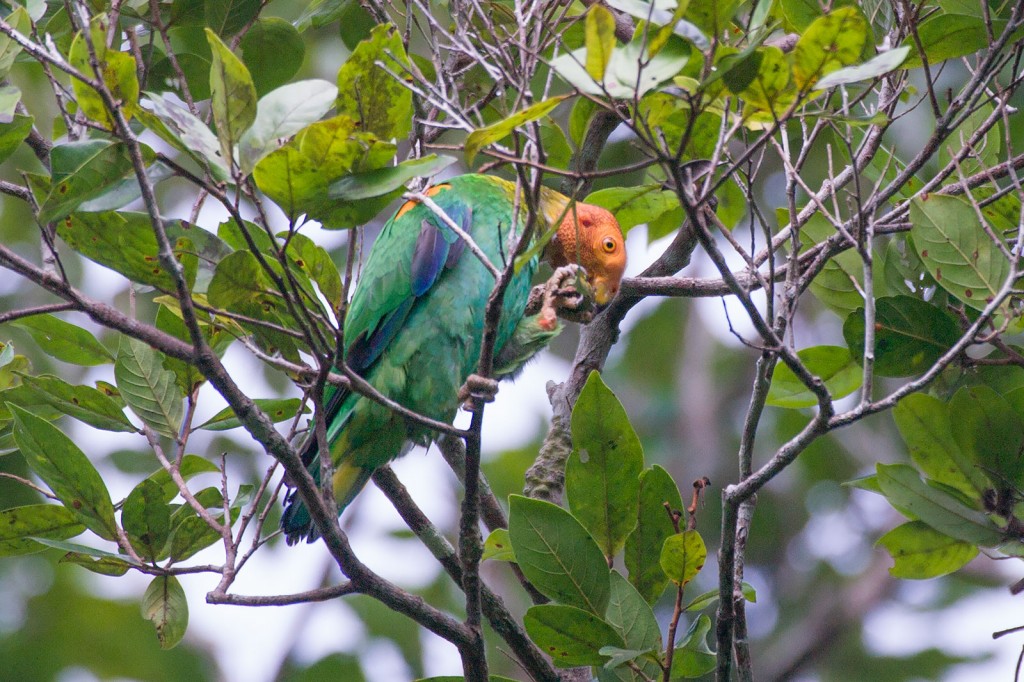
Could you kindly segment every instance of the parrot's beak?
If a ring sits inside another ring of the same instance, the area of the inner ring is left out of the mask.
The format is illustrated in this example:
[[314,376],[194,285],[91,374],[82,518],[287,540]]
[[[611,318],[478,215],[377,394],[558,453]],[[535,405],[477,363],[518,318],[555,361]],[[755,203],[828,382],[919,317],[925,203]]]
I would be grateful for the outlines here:
[[606,307],[618,291],[618,285],[611,283],[604,278],[594,277],[592,283],[594,298],[595,303],[600,310]]

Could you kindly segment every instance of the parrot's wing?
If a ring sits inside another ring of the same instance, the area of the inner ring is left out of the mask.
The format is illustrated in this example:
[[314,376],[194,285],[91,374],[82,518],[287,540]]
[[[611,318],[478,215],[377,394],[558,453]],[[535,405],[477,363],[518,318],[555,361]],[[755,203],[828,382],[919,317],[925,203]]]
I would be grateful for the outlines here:
[[[350,367],[361,374],[368,370],[398,334],[415,304],[426,296],[444,272],[457,266],[466,243],[426,207],[417,204],[408,210],[404,207],[384,228],[371,250],[345,320],[346,361]],[[451,220],[468,234],[472,231],[473,211],[471,205],[458,197],[458,192],[446,191],[436,195],[436,200]]]
[[[444,272],[456,266],[465,248],[465,242],[426,206],[411,203],[406,205],[385,225],[372,248],[347,311],[344,334],[347,365],[357,373],[365,376],[402,329],[413,307],[425,297]],[[472,232],[473,210],[471,205],[460,197],[457,191],[447,190],[434,195],[435,201],[454,222],[467,234]],[[346,389],[330,385],[326,391],[325,416],[330,432],[338,432],[342,426],[337,420],[351,392]],[[303,460],[308,464],[314,460],[317,451],[315,439],[310,438],[303,452]]]

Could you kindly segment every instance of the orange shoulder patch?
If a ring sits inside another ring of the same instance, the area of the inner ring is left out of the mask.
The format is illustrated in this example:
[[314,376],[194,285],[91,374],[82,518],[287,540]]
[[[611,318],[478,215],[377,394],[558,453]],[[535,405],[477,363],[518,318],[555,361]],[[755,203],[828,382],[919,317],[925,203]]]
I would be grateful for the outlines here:
[[[394,219],[399,219],[406,213],[420,203],[414,200],[410,200],[401,206],[397,212]],[[428,188],[424,193],[427,197],[432,197],[444,190],[450,188],[450,184],[440,184]]]

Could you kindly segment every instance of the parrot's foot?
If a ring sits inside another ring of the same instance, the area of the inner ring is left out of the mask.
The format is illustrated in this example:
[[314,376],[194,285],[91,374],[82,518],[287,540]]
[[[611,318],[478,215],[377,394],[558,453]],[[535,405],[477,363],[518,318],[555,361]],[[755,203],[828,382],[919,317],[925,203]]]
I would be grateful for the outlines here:
[[476,405],[493,402],[499,389],[498,380],[485,377],[475,374],[470,374],[465,383],[458,391],[458,401],[467,409],[473,409]]
[[590,290],[586,280],[586,271],[578,264],[569,264],[556,269],[546,283],[534,287],[528,300],[526,311],[527,315],[540,314],[539,326],[550,331],[556,328],[558,317],[566,320],[583,324],[589,323],[593,319],[594,309]]

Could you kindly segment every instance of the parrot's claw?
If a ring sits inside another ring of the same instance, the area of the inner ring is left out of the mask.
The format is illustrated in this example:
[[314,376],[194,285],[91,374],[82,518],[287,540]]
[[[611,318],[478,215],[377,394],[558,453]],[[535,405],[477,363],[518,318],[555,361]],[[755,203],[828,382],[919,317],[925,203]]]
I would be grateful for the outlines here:
[[467,409],[473,409],[476,405],[493,402],[499,389],[497,380],[474,374],[470,374],[465,383],[459,390],[457,395],[460,403]]
[[583,324],[589,323],[593,318],[594,312],[593,303],[585,271],[580,265],[570,264],[558,268],[545,284],[534,287],[531,293],[527,310],[528,314],[540,314],[540,326],[554,331],[560,318]]

